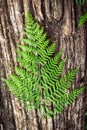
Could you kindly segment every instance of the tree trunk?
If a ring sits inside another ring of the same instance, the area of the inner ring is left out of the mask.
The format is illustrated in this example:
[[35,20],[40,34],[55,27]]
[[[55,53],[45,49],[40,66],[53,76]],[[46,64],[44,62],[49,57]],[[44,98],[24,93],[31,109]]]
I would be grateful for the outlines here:
[[19,42],[19,38],[23,37],[23,25],[27,11],[29,10],[36,19],[44,28],[52,42],[55,41],[57,42],[56,52],[58,52],[58,50],[63,48],[63,54],[62,58],[67,58],[67,61],[63,73],[76,67],[79,67],[79,71],[74,82],[71,87],[72,89],[83,85],[86,84],[87,78],[87,66],[86,68],[87,62],[87,26],[86,24],[82,27],[79,29],[77,29],[77,22],[80,15],[84,12],[87,7],[87,5],[86,4],[83,11],[81,7],[80,7],[76,5],[74,1],[66,0],[58,0],[56,5],[54,7],[53,0],[0,0],[0,72],[0,76],[1,80],[0,81],[1,86],[0,91],[0,110],[1,108],[0,117],[0,130],[84,130],[84,111],[86,107],[87,103],[86,104],[87,99],[85,97],[86,91],[78,97],[78,98],[71,106],[67,108],[60,114],[58,114],[56,119],[54,119],[54,118],[41,120],[38,115],[38,111],[29,111],[25,109],[25,108],[15,96],[11,93],[6,85],[1,78],[6,77],[8,78],[8,75],[14,72],[14,67],[18,66],[17,65],[16,56],[16,51],[17,45]]

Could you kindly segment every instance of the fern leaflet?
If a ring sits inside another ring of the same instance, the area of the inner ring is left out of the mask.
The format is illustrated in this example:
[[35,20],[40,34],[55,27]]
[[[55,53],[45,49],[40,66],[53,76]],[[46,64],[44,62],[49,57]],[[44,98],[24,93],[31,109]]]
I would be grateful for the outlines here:
[[81,16],[78,22],[78,28],[82,26],[87,20],[87,11],[85,14]]

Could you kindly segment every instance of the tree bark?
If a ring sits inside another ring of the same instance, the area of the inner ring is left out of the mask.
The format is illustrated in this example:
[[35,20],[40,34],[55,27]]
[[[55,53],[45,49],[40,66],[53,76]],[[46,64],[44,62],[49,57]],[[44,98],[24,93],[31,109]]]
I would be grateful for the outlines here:
[[87,81],[87,30],[87,26],[86,24],[82,27],[79,29],[77,29],[77,22],[80,15],[84,12],[87,7],[87,5],[85,5],[84,9],[76,5],[74,1],[66,0],[58,0],[56,5],[54,7],[53,0],[0,0],[0,78],[1,78],[0,82],[1,86],[0,91],[0,104],[1,108],[0,117],[0,130],[84,130],[84,112],[87,105],[87,97],[84,95],[87,94],[86,89],[84,93],[80,95],[76,101],[69,107],[64,110],[61,114],[57,114],[57,118],[55,120],[54,118],[41,120],[38,115],[38,111],[30,111],[26,110],[24,106],[20,102],[9,90],[5,83],[4,83],[2,79],[3,77],[7,77],[8,78],[10,74],[14,72],[14,67],[16,67],[17,66],[16,53],[17,44],[19,43],[19,38],[23,37],[23,25],[27,11],[29,10],[39,23],[42,26],[44,26],[46,33],[47,31],[48,36],[51,40],[51,42],[56,41],[57,45],[56,48],[56,52],[61,49],[63,48],[63,54],[62,58],[66,58],[67,60],[64,70],[63,74],[69,70],[70,70],[76,67],[79,67],[79,71],[73,84],[72,85],[71,89],[85,85]]

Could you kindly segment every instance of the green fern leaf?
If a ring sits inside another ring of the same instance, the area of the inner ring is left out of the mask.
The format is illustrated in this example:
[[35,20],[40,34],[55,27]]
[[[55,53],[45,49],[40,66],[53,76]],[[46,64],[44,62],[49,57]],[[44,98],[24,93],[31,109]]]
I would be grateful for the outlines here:
[[11,74],[9,80],[5,79],[5,81],[7,84],[11,92],[20,99],[23,104],[24,102],[25,108],[33,110],[38,108],[41,113],[42,117],[46,117],[49,118],[52,116],[56,116],[56,113],[61,113],[64,109],[67,106],[71,104],[82,91],[83,91],[84,87],[80,89],[80,88],[74,90],[69,93],[67,93],[67,91],[70,87],[72,81],[73,81],[78,69],[71,70],[71,71],[67,73],[62,77],[61,74],[66,61],[65,59],[61,59],[62,51],[60,51],[56,54],[55,55],[56,44],[55,42],[50,45],[50,41],[47,37],[46,33],[44,33],[44,29],[41,27],[39,25],[32,17],[30,13],[28,12],[26,19],[24,31],[25,37],[20,40],[26,44],[17,46],[19,47],[16,51],[18,55],[17,59],[21,66],[15,68],[15,74]]
[[78,24],[78,28],[82,26],[87,20],[87,12],[79,18]]
[[87,0],[75,0],[76,4],[83,5],[87,2]]
[[70,105],[71,105],[78,96],[84,89],[84,87],[83,87],[76,89],[71,92],[67,95],[67,99],[66,97],[67,102],[65,102],[65,106]]

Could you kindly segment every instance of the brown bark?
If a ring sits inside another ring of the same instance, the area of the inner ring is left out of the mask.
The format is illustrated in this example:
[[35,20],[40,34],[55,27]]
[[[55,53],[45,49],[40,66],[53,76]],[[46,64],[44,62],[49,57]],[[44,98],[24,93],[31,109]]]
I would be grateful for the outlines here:
[[[69,0],[58,0],[57,4],[54,8],[53,0],[29,0],[0,0],[0,55],[0,71],[1,73],[0,78],[7,77],[8,79],[8,75],[13,72],[14,72],[14,68],[17,64],[16,58],[16,54],[15,49],[17,48],[17,44],[19,43],[18,39],[24,36],[22,32],[23,28],[23,22],[25,21],[25,17],[28,10],[30,10],[32,14],[37,20],[40,24],[44,26],[45,30],[53,43],[54,39],[57,43],[56,52],[60,49],[62,48],[64,49],[63,54],[63,58],[67,58],[67,62],[65,66],[64,71],[63,73],[76,67],[79,67],[79,71],[73,84],[72,83],[72,88],[80,87],[86,83],[87,67],[86,69],[87,61],[87,46],[86,39],[87,35],[86,31],[87,27],[86,25],[77,30],[77,22],[78,18],[81,14],[82,11],[80,7],[76,6],[74,2]],[[0,114],[0,118],[1,130],[84,130],[84,119],[83,114],[86,106],[85,105],[87,100],[85,97],[84,99],[84,94],[81,94],[75,102],[71,106],[67,108],[60,114],[58,114],[56,119],[54,119],[54,118],[41,120],[38,115],[38,111],[29,111],[24,108],[24,107],[16,97],[10,93],[8,88],[1,78],[1,86],[0,93],[1,102],[0,104],[2,109]]]

